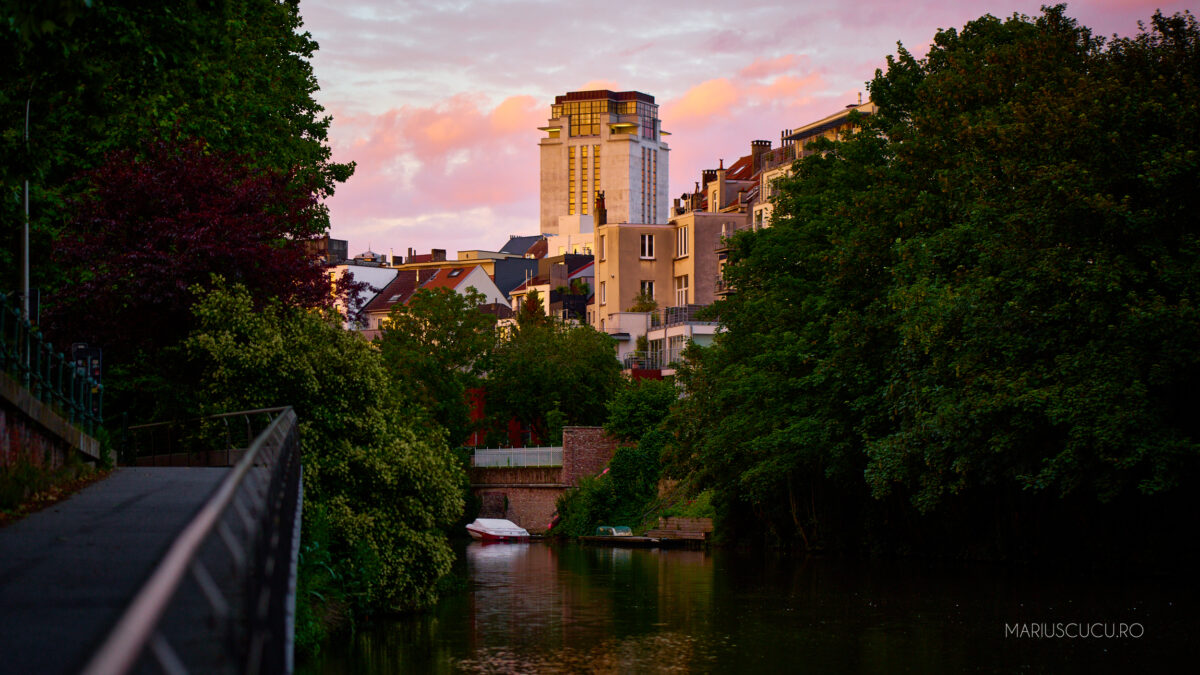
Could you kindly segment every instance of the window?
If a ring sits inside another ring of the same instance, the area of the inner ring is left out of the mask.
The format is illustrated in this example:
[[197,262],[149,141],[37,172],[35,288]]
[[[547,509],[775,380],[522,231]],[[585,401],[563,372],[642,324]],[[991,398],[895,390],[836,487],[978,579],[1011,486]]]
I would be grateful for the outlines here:
[[688,275],[683,275],[675,278],[675,282],[676,306],[685,306],[689,303],[688,296]]
[[600,177],[600,145],[594,145],[593,148],[592,164],[593,168],[593,185],[592,194],[595,195],[601,190]]
[[590,192],[588,188],[588,180],[589,172],[588,157],[589,147],[585,145],[580,147],[580,173],[581,177],[579,191],[581,197],[580,204],[580,213],[583,215],[589,215]]
[[602,280],[599,284],[600,298],[599,300],[601,305],[606,304],[606,282]]
[[676,257],[688,256],[688,228],[685,226],[677,229],[676,232]]
[[640,257],[643,259],[654,259],[654,235],[650,234],[642,234],[640,237]]
[[754,229],[758,230],[763,228],[763,223],[764,211],[760,210],[755,213],[755,224]]
[[568,215],[575,215],[576,193],[576,170],[575,147],[571,145],[568,149]]
[[599,260],[605,260],[605,250],[606,252],[605,241],[606,235],[599,235]]
[[457,277],[461,275],[464,269],[459,268],[455,268],[448,273],[448,277],[452,278]]
[[655,297],[654,292],[654,281],[650,280],[644,280],[640,282],[640,294],[645,297],[653,299]]

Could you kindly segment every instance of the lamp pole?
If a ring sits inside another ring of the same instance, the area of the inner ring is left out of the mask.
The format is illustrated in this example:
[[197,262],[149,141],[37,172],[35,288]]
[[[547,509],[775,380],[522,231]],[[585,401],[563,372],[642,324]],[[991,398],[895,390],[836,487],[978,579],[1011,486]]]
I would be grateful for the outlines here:
[[[22,256],[22,313],[26,321],[30,321],[30,284],[29,235],[29,180],[27,171],[24,187],[24,201],[25,215],[23,231]],[[24,138],[27,158],[29,149],[29,122],[31,97],[27,98]]]

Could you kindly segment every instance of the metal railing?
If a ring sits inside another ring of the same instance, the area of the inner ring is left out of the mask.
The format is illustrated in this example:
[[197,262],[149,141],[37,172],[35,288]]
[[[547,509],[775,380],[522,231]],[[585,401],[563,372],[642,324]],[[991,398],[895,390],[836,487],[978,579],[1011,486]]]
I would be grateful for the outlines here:
[[639,351],[631,352],[624,357],[623,364],[624,369],[662,370],[675,368],[683,359],[683,347],[668,347],[659,350]]
[[[267,428],[253,440],[245,454],[178,537],[83,672],[88,675],[105,675],[157,669],[162,672],[291,673],[293,666],[294,604],[302,490],[296,413],[290,408],[279,408]],[[254,416],[263,411],[247,411]]]
[[650,328],[656,328],[689,323],[696,323],[713,324],[717,323],[716,317],[707,317],[701,312],[708,308],[708,305],[700,305],[691,304],[682,306],[667,307],[656,310],[650,314]]
[[18,308],[11,306],[5,295],[0,295],[0,369],[13,377],[40,401],[54,408],[74,425],[79,426],[90,434],[102,423],[103,387],[84,373],[79,373],[72,361],[61,352],[56,352],[51,343],[22,316]]
[[166,422],[129,426],[122,431],[118,462],[123,465],[156,466],[234,466],[257,436],[275,419],[282,408],[265,408]]
[[473,459],[473,467],[524,467],[547,466],[562,466],[563,460],[563,448],[560,446],[548,447],[482,449],[475,449]]

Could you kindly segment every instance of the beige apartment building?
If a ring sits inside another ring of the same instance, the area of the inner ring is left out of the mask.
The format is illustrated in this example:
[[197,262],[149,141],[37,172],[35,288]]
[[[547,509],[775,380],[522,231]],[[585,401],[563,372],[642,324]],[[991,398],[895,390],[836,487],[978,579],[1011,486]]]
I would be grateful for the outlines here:
[[770,225],[773,214],[772,198],[777,188],[775,184],[778,180],[791,174],[794,161],[815,152],[808,147],[815,141],[822,138],[836,140],[857,129],[857,125],[849,121],[850,113],[856,112],[866,115],[874,114],[878,107],[869,99],[866,103],[852,104],[837,112],[793,130],[786,130],[781,136],[781,147],[765,154],[759,176],[759,198],[753,208],[751,221],[753,229],[757,230]]
[[668,145],[661,138],[669,134],[660,128],[657,104],[652,96],[636,91],[620,92],[596,90],[569,93],[556,97],[547,126],[538,128],[546,134],[540,141],[540,231],[549,238],[548,256],[570,253],[594,253],[596,218],[595,208],[597,193],[604,192],[609,222],[667,223],[669,209]]

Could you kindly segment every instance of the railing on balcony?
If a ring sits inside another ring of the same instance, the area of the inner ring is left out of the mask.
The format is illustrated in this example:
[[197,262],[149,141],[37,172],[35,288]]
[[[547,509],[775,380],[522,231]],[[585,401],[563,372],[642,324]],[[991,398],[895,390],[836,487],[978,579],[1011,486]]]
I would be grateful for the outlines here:
[[717,323],[716,318],[703,313],[703,310],[707,309],[709,305],[691,305],[661,308],[651,313],[650,318],[650,328],[659,328],[688,323],[694,323],[713,324]]
[[682,348],[666,348],[661,350],[639,351],[630,352],[623,358],[623,369],[628,370],[636,369],[641,370],[661,370],[674,368],[682,359]]
[[774,149],[764,154],[762,161],[761,170],[765,171],[786,164],[790,165],[796,158],[794,145],[789,145]]
[[80,372],[72,361],[61,352],[57,352],[16,308],[11,306],[4,295],[0,295],[0,369],[13,377],[39,400],[55,409],[73,424],[91,434],[102,421],[102,407],[103,387],[84,372]]
[[[292,408],[277,408],[268,427],[254,438],[242,457],[176,539],[84,671],[85,675],[106,675],[131,672],[167,672],[291,673],[293,668],[294,603],[302,494],[297,418]],[[264,411],[247,411],[244,415],[257,418]]]
[[506,467],[525,467],[562,466],[563,460],[563,449],[560,445],[552,447],[537,447],[519,448],[475,449],[473,459],[473,466],[489,468]]

